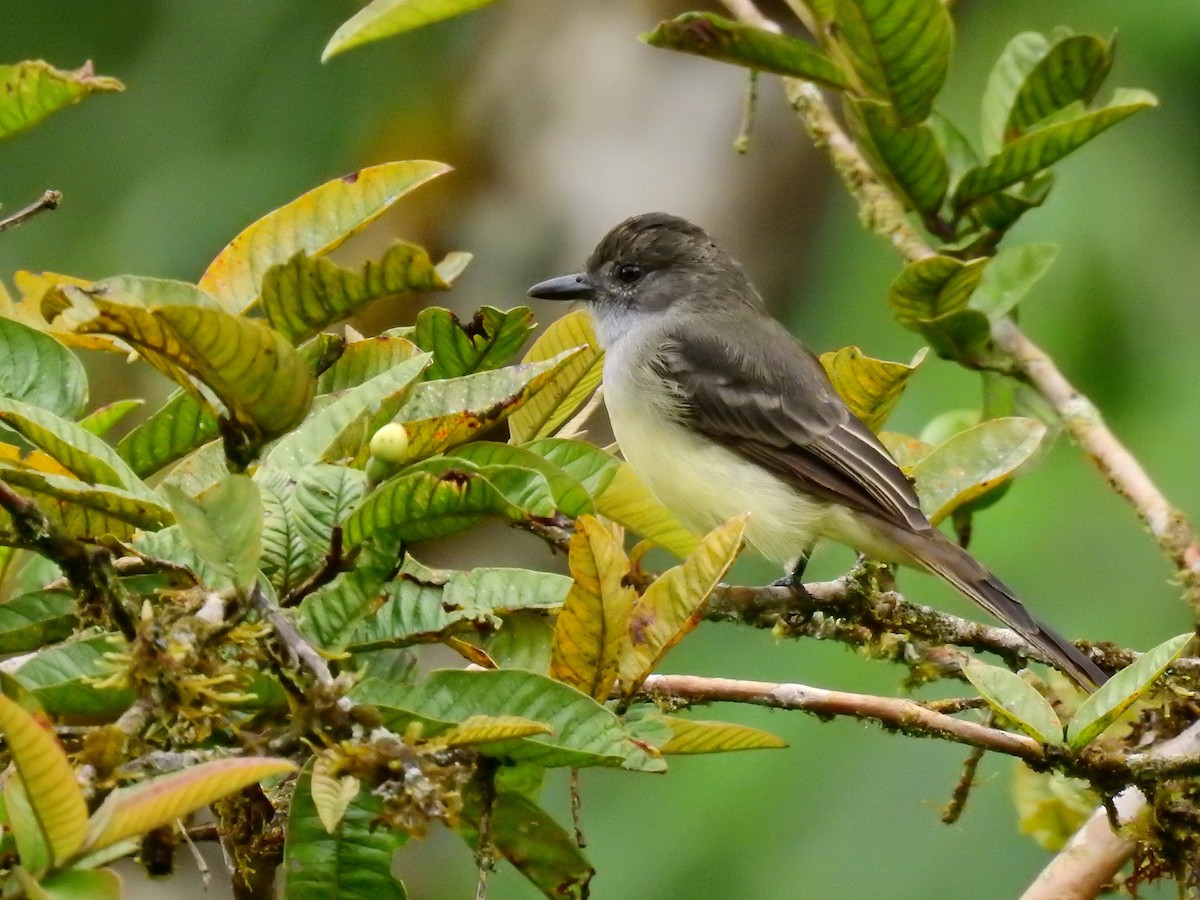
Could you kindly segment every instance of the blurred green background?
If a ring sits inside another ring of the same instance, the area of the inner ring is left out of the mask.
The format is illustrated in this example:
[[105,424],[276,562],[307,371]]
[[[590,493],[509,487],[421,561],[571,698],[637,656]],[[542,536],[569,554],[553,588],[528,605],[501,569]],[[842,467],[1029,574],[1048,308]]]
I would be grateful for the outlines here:
[[[658,207],[700,221],[743,260],[780,315],[817,350],[855,343],[874,356],[907,360],[920,340],[892,323],[883,298],[900,262],[882,241],[861,231],[852,205],[766,79],[750,154],[732,152],[745,82],[738,69],[647,48],[635,36],[685,4],[621,1],[506,0],[476,14],[319,63],[323,43],[360,5],[352,0],[80,3],[76,0],[8,0],[0,36],[0,60],[44,58],[64,68],[94,59],[97,71],[126,81],[127,93],[93,98],[0,147],[0,201],[13,210],[53,186],[66,194],[62,207],[0,237],[0,278],[24,267],[96,278],[126,272],[196,280],[210,258],[249,221],[331,177],[388,159],[433,158],[457,170],[422,189],[342,254],[368,256],[397,235],[424,243],[435,253],[464,248],[477,256],[450,299],[457,309],[517,305],[532,281],[575,268],[605,230],[626,216]],[[1061,26],[1121,36],[1111,86],[1145,87],[1162,101],[1061,164],[1051,200],[1021,224],[1010,240],[1062,242],[1062,255],[1022,307],[1022,325],[1095,401],[1173,501],[1196,517],[1199,510],[1197,381],[1200,374],[1200,53],[1200,5],[1191,0],[1013,0],[957,2],[958,50],[940,107],[970,133],[977,131],[979,97],[992,62],[1013,33]],[[1009,762],[988,757],[961,823],[948,828],[938,821],[966,752],[955,746],[888,735],[872,727],[759,710],[722,708],[709,713],[766,727],[791,742],[785,751],[675,761],[666,777],[585,771],[583,817],[599,900],[836,897],[1015,897],[1048,856],[1015,830]],[[1065,441],[977,523],[973,549],[1064,633],[1144,648],[1192,626],[1168,566],[1131,512]],[[668,670],[891,693],[898,690],[900,670],[864,661],[841,647],[787,643],[744,629],[704,625],[668,659]],[[472,856],[456,837],[443,834],[402,853],[399,864],[415,898],[462,898],[473,891]],[[939,411],[977,403],[977,378],[935,359],[916,378],[889,427],[914,433]],[[145,390],[129,380],[142,370],[108,362],[95,368],[94,400]],[[967,614],[966,603],[930,580],[905,573],[900,584],[913,598]],[[536,896],[517,876],[503,870],[490,883],[492,900]],[[416,307],[375,310],[364,328],[410,321]],[[831,549],[810,570],[816,578],[838,573],[850,556]],[[547,803],[566,820],[565,784],[555,783]],[[520,537],[517,553],[546,562],[543,550]],[[745,578],[775,577],[751,564]],[[504,551],[480,545],[480,561]],[[562,310],[539,308],[543,322]]]

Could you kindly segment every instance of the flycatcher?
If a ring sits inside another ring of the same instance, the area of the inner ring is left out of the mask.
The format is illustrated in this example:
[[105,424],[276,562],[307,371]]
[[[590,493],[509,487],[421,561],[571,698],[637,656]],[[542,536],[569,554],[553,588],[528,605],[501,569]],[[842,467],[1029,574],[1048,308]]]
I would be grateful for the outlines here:
[[873,433],[851,412],[830,382],[818,359],[769,314],[744,270],[700,228],[680,218],[652,212],[624,221],[601,240],[582,272],[542,281],[527,292],[534,298],[586,301],[605,354],[603,381],[612,427],[624,456],[655,496],[689,529],[702,534],[735,515],[750,512],[745,534],[748,544],[768,559],[787,567],[805,559],[819,539],[835,540],[881,561],[907,565],[935,573],[1027,639],[1044,656],[1087,689],[1108,677],[1073,645],[1038,621],[996,576],[932,525],[921,511],[912,484]]

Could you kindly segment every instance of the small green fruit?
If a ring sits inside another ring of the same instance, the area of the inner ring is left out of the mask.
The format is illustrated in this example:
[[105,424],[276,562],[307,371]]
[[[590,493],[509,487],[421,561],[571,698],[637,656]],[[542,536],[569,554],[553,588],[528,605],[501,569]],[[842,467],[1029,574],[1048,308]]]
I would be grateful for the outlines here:
[[372,437],[369,446],[369,451],[371,456],[390,463],[401,463],[405,458],[409,442],[407,431],[402,424],[393,422],[383,425]]

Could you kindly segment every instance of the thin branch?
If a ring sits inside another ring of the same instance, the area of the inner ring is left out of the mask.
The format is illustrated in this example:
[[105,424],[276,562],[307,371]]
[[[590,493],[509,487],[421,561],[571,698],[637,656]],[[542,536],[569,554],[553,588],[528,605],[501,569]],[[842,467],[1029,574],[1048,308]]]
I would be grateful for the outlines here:
[[642,687],[649,696],[666,698],[673,704],[687,705],[723,701],[746,703],[776,708],[806,711],[822,717],[845,716],[878,723],[886,728],[914,736],[938,738],[992,750],[1035,763],[1044,763],[1046,759],[1043,746],[1031,738],[952,717],[932,710],[917,701],[830,690],[794,683],[772,683],[683,675],[650,675]]
[[[961,772],[950,799],[941,814],[941,821],[948,825],[956,823],[962,815],[971,790],[974,786],[978,767],[986,750],[981,747],[972,747],[964,763]],[[987,724],[991,724],[993,717],[989,716]]]
[[[1115,832],[1110,823],[1108,810],[1101,806],[1094,811],[1087,821],[1039,875],[1022,896],[1022,900],[1083,900],[1094,897],[1115,877],[1136,849],[1136,842],[1132,836],[1139,829],[1123,828],[1124,834]],[[1144,753],[1130,755],[1126,761],[1131,764],[1140,759],[1144,765],[1146,758],[1165,764],[1169,758],[1195,758],[1200,752],[1200,722],[1196,722],[1177,736],[1164,741]],[[1129,787],[1115,797],[1113,803],[1121,826],[1128,826],[1150,815],[1150,808],[1146,797],[1137,787]]]
[[1200,619],[1200,541],[1184,515],[1167,500],[1135,458],[1107,427],[1095,405],[1068,382],[1047,354],[1039,348],[1010,321],[995,322],[992,333],[997,345],[1012,357],[1023,379],[1052,405],[1065,427],[1080,446],[1088,459],[1101,473],[1115,490],[1132,505],[1164,552],[1177,568],[1196,617]]
[[286,652],[292,665],[306,672],[321,689],[330,692],[335,690],[335,679],[324,657],[298,630],[287,613],[281,609],[256,585],[251,592],[251,604],[261,618],[269,624]]
[[56,209],[62,198],[62,192],[55,190],[47,190],[39,199],[14,213],[0,220],[0,232],[19,225],[36,215],[44,211]]
[[296,605],[307,596],[334,579],[342,572],[346,560],[343,551],[343,533],[341,525],[335,525],[330,534],[330,548],[319,569],[314,572],[302,583],[290,591],[280,602],[280,607],[290,607]]
[[[1130,453],[1109,429],[1091,402],[1068,382],[1049,357],[1034,345],[1010,320],[993,325],[994,342],[1013,356],[1018,374],[1051,403],[1069,431],[1102,474],[1134,507],[1178,572],[1196,616],[1200,619],[1200,541],[1186,519],[1164,497]],[[903,205],[875,172],[860,149],[844,131],[815,85],[798,79],[783,78],[785,94],[817,146],[826,149],[840,178],[859,205],[860,217],[867,228],[884,237],[911,263],[937,253],[910,221]],[[739,20],[778,33],[779,26],[762,15],[751,0],[723,0],[726,6]]]

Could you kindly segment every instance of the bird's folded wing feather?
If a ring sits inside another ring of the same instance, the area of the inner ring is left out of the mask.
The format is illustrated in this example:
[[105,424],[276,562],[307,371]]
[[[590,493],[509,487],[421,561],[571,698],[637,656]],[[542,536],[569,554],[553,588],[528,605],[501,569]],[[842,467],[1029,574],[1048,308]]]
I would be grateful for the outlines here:
[[806,493],[917,531],[929,527],[911,484],[872,432],[851,413],[829,382],[817,358],[792,339],[781,343],[776,335],[763,335],[762,342],[748,341],[740,334],[739,343],[764,355],[753,358],[742,355],[718,334],[691,335],[686,338],[671,338],[660,345],[650,364],[672,386],[687,424],[768,469]]

